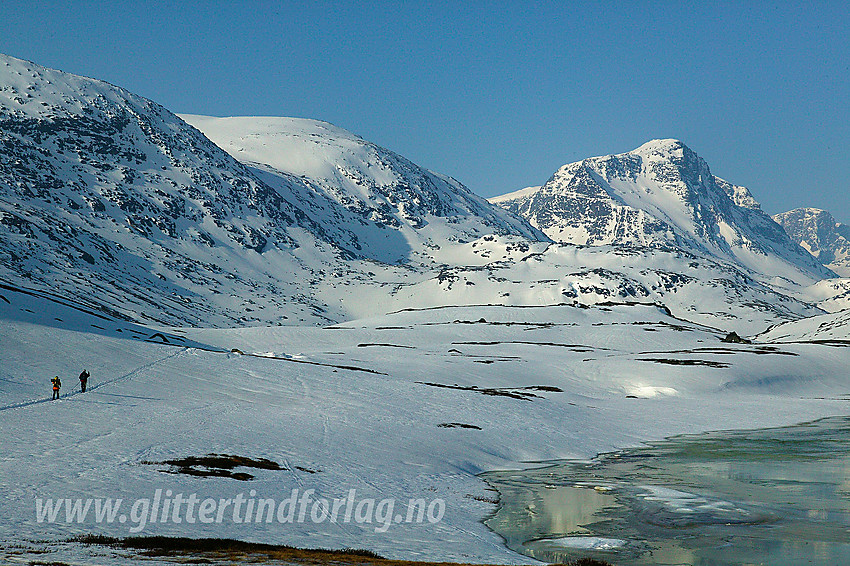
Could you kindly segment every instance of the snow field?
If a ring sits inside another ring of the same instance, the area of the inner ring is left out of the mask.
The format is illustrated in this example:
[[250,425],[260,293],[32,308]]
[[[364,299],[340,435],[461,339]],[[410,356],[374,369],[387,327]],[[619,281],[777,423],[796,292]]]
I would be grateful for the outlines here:
[[[85,314],[62,328],[7,318],[0,331],[4,354],[0,376],[0,423],[5,434],[0,466],[0,485],[7,495],[0,503],[0,540],[59,540],[84,532],[128,536],[128,524],[36,523],[36,498],[120,497],[128,501],[152,497],[156,489],[214,498],[234,498],[240,493],[282,499],[294,490],[315,489],[315,497],[340,498],[353,488],[361,498],[444,499],[447,510],[440,524],[396,524],[378,533],[375,524],[281,523],[148,524],[142,534],[221,537],[309,547],[365,547],[396,558],[510,563],[519,560],[480,522],[493,508],[487,487],[474,475],[484,470],[517,468],[556,458],[590,458],[596,454],[679,433],[783,425],[845,411],[847,349],[817,344],[782,344],[776,352],[761,345],[723,344],[715,331],[673,318],[654,306],[597,307],[468,307],[414,310],[322,328],[284,327],[231,330],[180,329],[190,347],[157,344],[108,333],[84,333]],[[211,453],[266,458],[282,465],[282,470],[248,470],[257,477],[251,482],[167,473],[169,466],[142,463]],[[49,393],[49,376],[60,374],[67,387],[84,366],[91,372],[90,392],[23,406],[13,406]],[[82,556],[90,550],[61,544],[56,556]],[[473,425],[479,429],[437,426],[450,423]],[[728,366],[679,365],[706,362]]]

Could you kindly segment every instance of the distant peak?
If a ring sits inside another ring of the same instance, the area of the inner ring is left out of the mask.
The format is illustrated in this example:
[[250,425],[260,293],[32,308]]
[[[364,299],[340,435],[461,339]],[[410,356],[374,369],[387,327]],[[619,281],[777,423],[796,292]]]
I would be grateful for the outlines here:
[[493,197],[488,199],[489,202],[495,204],[501,203],[523,198],[532,195],[541,189],[541,186],[530,186],[513,192]]
[[645,143],[631,152],[632,153],[642,154],[655,153],[668,153],[684,149],[688,149],[686,145],[681,141],[676,139],[654,139]]
[[268,116],[230,116],[222,117],[188,114],[177,114],[181,119],[203,131],[208,128],[214,127],[224,129],[237,130],[243,135],[283,135],[287,136],[306,135],[333,136],[331,137],[349,139],[360,142],[365,142],[360,136],[326,121],[304,118]]
[[799,207],[801,208],[796,208],[783,213],[777,214],[776,216],[790,215],[799,214],[805,214],[803,213],[819,215],[824,214],[829,214],[828,212],[822,209],[811,207]]

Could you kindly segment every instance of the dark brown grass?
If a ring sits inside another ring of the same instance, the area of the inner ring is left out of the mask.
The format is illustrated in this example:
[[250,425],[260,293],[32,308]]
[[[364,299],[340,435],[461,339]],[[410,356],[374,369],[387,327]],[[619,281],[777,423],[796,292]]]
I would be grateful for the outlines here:
[[[131,550],[139,550],[142,555],[150,557],[170,557],[179,558],[183,561],[190,557],[204,562],[208,559],[261,563],[265,561],[284,561],[293,563],[344,566],[474,566],[469,564],[396,560],[387,559],[370,550],[348,548],[344,549],[302,549],[289,546],[254,543],[230,539],[195,539],[191,538],[154,536],[132,537],[123,539],[98,535],[83,535],[70,540],[84,544],[102,545]],[[569,566],[612,566],[605,562],[587,558],[569,563]]]

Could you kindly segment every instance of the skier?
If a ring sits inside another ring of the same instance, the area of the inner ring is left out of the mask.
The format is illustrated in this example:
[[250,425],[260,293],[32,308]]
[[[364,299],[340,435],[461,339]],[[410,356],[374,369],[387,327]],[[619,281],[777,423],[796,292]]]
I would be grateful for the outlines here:
[[87,381],[90,376],[89,372],[87,370],[83,370],[79,377],[81,388],[81,392],[86,392],[87,385]]
[[50,380],[53,385],[53,400],[59,399],[59,391],[61,387],[61,381],[58,375]]

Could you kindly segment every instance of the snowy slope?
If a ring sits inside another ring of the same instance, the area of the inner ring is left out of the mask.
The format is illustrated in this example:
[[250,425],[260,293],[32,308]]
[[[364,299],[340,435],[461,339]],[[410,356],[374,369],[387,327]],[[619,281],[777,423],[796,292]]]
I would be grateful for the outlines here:
[[759,336],[759,341],[795,342],[816,341],[844,341],[846,346],[850,347],[850,308],[834,313],[812,317],[777,325]]
[[430,263],[444,259],[442,251],[456,243],[466,243],[488,234],[521,236],[535,240],[547,238],[526,223],[474,194],[456,180],[423,169],[404,158],[331,124],[308,119],[263,117],[216,117],[181,115],[184,120],[196,127],[220,147],[245,164],[259,170],[258,175],[272,186],[283,186],[282,191],[290,198],[294,190],[299,190],[297,198],[303,209],[338,242],[366,257],[387,263],[410,262]]
[[850,226],[836,222],[829,212],[813,208],[801,208],[775,215],[773,219],[782,226],[791,239],[802,246],[827,267],[842,277],[850,277]]
[[[461,184],[419,168],[403,158],[331,126],[314,121],[295,121],[280,134],[285,119],[255,122],[224,120],[239,127],[265,125],[281,135],[269,135],[287,147],[297,148],[310,166],[292,162],[292,172],[245,167],[175,115],[154,103],[103,82],[64,73],[5,56],[0,61],[0,280],[18,288],[49,292],[115,317],[163,324],[224,325],[317,322],[346,319],[368,301],[369,315],[382,312],[383,286],[433,276],[428,271],[435,262],[467,260],[456,251],[465,243],[491,233],[544,238],[527,224],[468,192]],[[336,286],[361,288],[351,309],[331,290]],[[314,291],[319,283],[329,291],[321,301]]]
[[[216,324],[291,321],[321,318],[321,306],[304,293],[306,284],[351,254],[334,243],[299,208],[257,178],[249,170],[161,106],[106,83],[47,69],[25,61],[0,55],[0,279],[21,287],[45,290],[76,300],[114,316],[165,323]],[[251,313],[264,309],[260,316]]]
[[590,158],[563,166],[538,190],[526,189],[491,199],[495,203],[526,218],[555,241],[591,245],[620,244],[663,247],[674,246],[742,265],[767,280],[780,278],[805,285],[834,275],[788,238],[782,229],[764,212],[746,188],[733,185],[712,175],[704,160],[678,140],[653,140],[628,153]]
[[[494,261],[485,265],[470,267],[448,267],[434,277],[411,286],[401,287],[392,295],[393,304],[424,307],[433,305],[492,304],[520,305],[571,304],[584,305],[637,302],[664,305],[676,316],[716,328],[741,334],[755,334],[777,322],[821,314],[819,308],[783,294],[756,280],[747,271],[724,262],[713,261],[678,249],[660,249],[622,246],[578,246],[559,244],[537,244],[521,257],[512,261]],[[479,245],[480,253],[488,253],[487,247]]]
[[[390,557],[505,563],[528,562],[512,553],[480,521],[494,509],[485,485],[474,475],[482,470],[523,467],[526,462],[568,457],[589,458],[597,453],[681,432],[789,424],[835,413],[837,403],[829,398],[847,392],[847,348],[815,344],[767,346],[722,344],[721,334],[673,317],[653,305],[591,307],[456,307],[403,312],[326,328],[292,327],[170,331],[186,341],[172,346],[130,337],[127,327],[91,328],[103,322],[92,314],[64,312],[47,327],[34,318],[54,308],[49,301],[4,290],[0,305],[0,426],[4,432],[0,460],[0,541],[0,561],[125,564],[129,561],[110,548],[86,547],[60,542],[81,532],[128,536],[132,523],[35,523],[35,498],[120,497],[127,501],[152,497],[156,489],[219,499],[250,494],[282,500],[294,489],[316,489],[315,497],[343,497],[353,488],[361,498],[443,498],[447,513],[439,524],[395,524],[378,533],[375,524],[253,523],[150,523],[141,534],[230,538],[313,547],[367,547]],[[143,463],[213,453],[269,459],[284,466],[282,470],[252,470],[253,481],[163,473],[168,467]],[[47,401],[51,376],[63,376],[63,399]],[[80,394],[74,377],[84,367],[91,371],[90,392]],[[458,422],[477,428],[438,426]]]
[[834,278],[820,281],[810,286],[803,289],[799,297],[806,301],[815,303],[820,308],[827,312],[836,312],[850,308],[850,278]]

